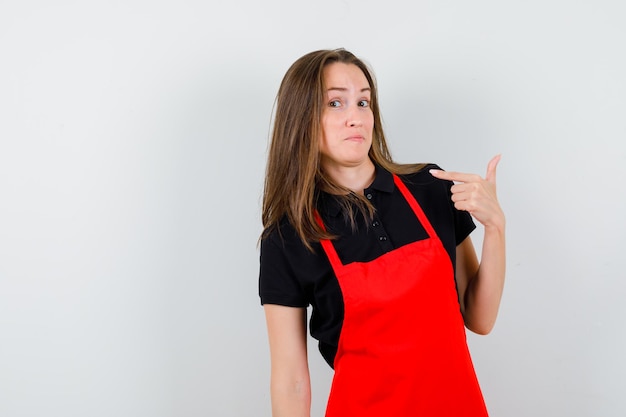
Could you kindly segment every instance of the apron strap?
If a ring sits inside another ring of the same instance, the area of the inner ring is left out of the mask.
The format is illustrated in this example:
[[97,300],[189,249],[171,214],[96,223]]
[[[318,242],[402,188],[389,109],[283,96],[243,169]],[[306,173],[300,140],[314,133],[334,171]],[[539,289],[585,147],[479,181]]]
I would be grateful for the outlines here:
[[[343,265],[332,243],[329,239],[321,239],[320,242],[329,260],[334,271],[339,270]],[[315,214],[315,218],[317,222],[324,231],[327,231],[320,215],[316,209]]]
[[421,207],[406,186],[396,174],[393,174],[394,182],[403,195],[406,201],[407,201],[423,227],[426,231],[430,238],[434,238],[438,239],[438,236],[434,230],[434,229]]

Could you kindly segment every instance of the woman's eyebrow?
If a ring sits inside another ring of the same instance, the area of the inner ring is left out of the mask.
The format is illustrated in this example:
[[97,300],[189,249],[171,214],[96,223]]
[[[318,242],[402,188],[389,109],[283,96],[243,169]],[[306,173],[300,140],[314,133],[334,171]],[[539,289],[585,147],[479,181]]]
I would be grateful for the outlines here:
[[[331,90],[340,91],[348,91],[348,89],[343,87],[331,87],[326,90],[328,91],[333,91]],[[369,87],[365,87],[360,90],[360,92],[371,91],[371,88]]]

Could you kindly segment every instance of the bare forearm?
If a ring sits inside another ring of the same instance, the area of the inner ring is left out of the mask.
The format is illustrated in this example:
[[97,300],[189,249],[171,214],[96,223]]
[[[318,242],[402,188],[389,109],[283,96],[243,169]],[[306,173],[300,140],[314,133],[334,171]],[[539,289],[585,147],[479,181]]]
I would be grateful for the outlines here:
[[267,323],[271,357],[271,382],[270,387],[273,417],[310,417],[310,408],[311,394],[307,355],[306,332],[306,309],[272,305],[264,305]]
[[480,266],[475,277],[470,280],[465,296],[465,324],[471,330],[480,334],[488,334],[492,329],[496,320],[503,291],[506,265],[504,220],[500,226],[485,227]]
[[308,375],[296,379],[286,376],[278,375],[272,374],[271,389],[272,413],[272,417],[310,417],[310,405],[311,399],[310,380]]

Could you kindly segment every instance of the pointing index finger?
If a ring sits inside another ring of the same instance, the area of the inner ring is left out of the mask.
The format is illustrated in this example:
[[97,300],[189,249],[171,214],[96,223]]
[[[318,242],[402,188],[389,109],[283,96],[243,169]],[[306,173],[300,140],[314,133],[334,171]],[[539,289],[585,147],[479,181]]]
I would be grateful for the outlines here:
[[447,180],[451,181],[467,183],[468,182],[475,182],[481,180],[480,176],[475,174],[459,173],[461,172],[444,171],[436,169],[432,169],[428,171],[435,177],[439,179]]

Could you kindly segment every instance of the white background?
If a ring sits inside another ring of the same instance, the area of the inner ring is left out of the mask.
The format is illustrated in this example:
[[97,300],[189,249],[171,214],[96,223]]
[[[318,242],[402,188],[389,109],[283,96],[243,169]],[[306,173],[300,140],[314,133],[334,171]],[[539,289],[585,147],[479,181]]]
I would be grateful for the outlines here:
[[[626,176],[626,8],[621,0],[443,1],[180,1],[0,1],[0,416],[35,416],[269,416],[269,360],[263,313],[257,293],[260,200],[273,101],[282,76],[295,59],[314,49],[346,47],[371,64],[378,78],[384,120],[392,150],[398,162],[435,161],[447,169],[483,173],[492,155],[503,153],[498,175],[500,199],[508,218],[508,277],[499,320],[490,337],[469,336],[479,378],[492,416],[626,416],[626,318],[624,258],[626,226],[623,187]],[[314,417],[323,415],[331,373],[311,343]]]

